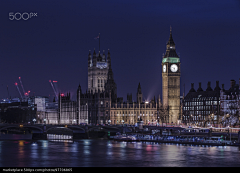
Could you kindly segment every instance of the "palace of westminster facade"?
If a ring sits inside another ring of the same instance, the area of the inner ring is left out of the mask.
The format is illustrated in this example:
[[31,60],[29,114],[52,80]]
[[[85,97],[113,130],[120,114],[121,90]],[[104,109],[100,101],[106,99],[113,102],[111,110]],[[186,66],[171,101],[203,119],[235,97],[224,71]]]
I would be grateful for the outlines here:
[[70,94],[63,96],[59,94],[57,111],[56,109],[47,109],[43,112],[37,112],[38,122],[42,122],[43,117],[46,124],[79,124],[83,123],[92,124],[134,124],[141,121],[145,124],[155,125],[158,123],[172,123],[176,124],[179,123],[180,113],[180,60],[175,49],[175,44],[172,37],[172,33],[170,28],[170,35],[169,40],[166,46],[166,52],[162,59],[162,88],[163,96],[161,102],[160,95],[156,100],[155,98],[148,102],[144,102],[140,82],[138,85],[136,93],[137,101],[133,103],[132,94],[127,94],[127,101],[125,102],[122,97],[117,97],[117,86],[114,80],[113,71],[111,65],[111,56],[109,50],[106,57],[104,52],[101,54],[94,51],[92,55],[89,51],[88,60],[88,90],[84,93],[83,93],[79,84],[77,91],[77,101],[71,101]]
[[129,124],[133,125],[140,121],[145,125],[154,125],[164,123],[170,123],[177,124],[181,123],[188,124],[192,124],[204,126],[209,123],[213,124],[220,124],[223,117],[229,121],[229,115],[234,115],[239,121],[240,93],[240,78],[239,85],[233,80],[231,80],[231,86],[229,90],[224,89],[224,83],[220,89],[218,80],[216,83],[216,87],[212,89],[209,81],[206,90],[203,90],[200,82],[197,91],[194,88],[194,84],[191,84],[191,90],[184,96],[180,97],[180,78],[181,72],[180,63],[180,59],[176,52],[175,45],[172,37],[172,33],[170,28],[170,36],[166,46],[166,51],[162,58],[161,68],[162,76],[162,100],[158,96],[157,100],[155,97],[149,102],[143,101],[143,93],[139,82],[136,92],[136,102],[133,102],[132,94],[127,94],[127,101],[123,101],[123,97],[117,97],[117,86],[114,80],[113,72],[111,64],[111,56],[108,50],[107,57],[103,51],[103,54],[93,52],[89,52],[88,59],[88,89],[84,94],[79,84],[77,91],[77,101],[71,101],[69,92],[65,97],[60,93],[55,103],[47,103],[46,98],[35,98],[34,104],[37,108],[36,117],[37,123],[56,124],[117,124]]

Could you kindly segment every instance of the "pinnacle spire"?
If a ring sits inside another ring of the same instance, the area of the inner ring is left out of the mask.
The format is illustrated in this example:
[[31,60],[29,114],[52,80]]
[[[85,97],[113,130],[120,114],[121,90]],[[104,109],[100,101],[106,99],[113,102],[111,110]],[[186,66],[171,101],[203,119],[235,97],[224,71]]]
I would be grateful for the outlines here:
[[175,46],[175,44],[172,37],[172,27],[170,25],[170,33],[169,40],[167,44],[167,45],[174,46]]
[[108,51],[107,60],[109,68],[111,68],[111,61],[110,52],[108,48]]
[[164,56],[162,57],[164,58],[171,57],[175,57],[179,58],[179,57],[176,52],[175,45],[175,44],[172,37],[172,28],[170,25],[170,34],[169,39],[166,46],[166,52]]
[[139,81],[137,92],[138,90],[138,93],[141,93],[139,94],[143,93],[141,91],[141,86]]

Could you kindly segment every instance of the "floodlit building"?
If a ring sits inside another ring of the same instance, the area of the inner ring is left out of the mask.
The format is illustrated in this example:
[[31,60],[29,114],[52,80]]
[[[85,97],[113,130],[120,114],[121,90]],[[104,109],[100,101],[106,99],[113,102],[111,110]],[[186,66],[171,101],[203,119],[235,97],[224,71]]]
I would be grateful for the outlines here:
[[224,121],[230,116],[233,115],[239,119],[239,85],[234,81],[236,80],[231,80],[231,86],[228,91],[224,89],[224,84],[222,84],[222,88],[219,87],[219,81],[216,81],[216,86],[213,90],[211,87],[211,83],[208,82],[206,91],[204,91],[201,86],[201,83],[199,83],[199,87],[196,91],[192,82],[191,88],[187,95],[184,97],[183,104],[183,108],[182,122],[188,124],[186,123],[193,124],[202,126],[213,125],[224,125]]
[[[144,124],[149,124],[156,125],[159,123],[172,123],[176,124],[180,122],[181,109],[180,104],[180,59],[176,52],[175,45],[172,36],[172,32],[170,28],[170,36],[166,48],[166,52],[162,59],[163,97],[163,103],[161,102],[160,95],[157,100],[155,97],[148,101],[144,101],[140,83],[138,85],[136,95],[136,102],[133,101],[132,94],[127,94],[127,101],[123,101],[123,98],[117,96],[117,85],[114,80],[113,72],[111,64],[111,55],[109,49],[106,57],[104,50],[101,55],[100,51],[96,54],[95,49],[92,54],[89,50],[88,59],[88,90],[83,93],[79,84],[77,91],[77,100],[73,102],[70,98],[70,94],[67,94],[67,96],[59,95],[57,108],[50,107],[46,108],[45,115],[46,123],[51,124],[79,124],[83,123],[92,124],[134,124],[140,121]],[[39,108],[43,108],[40,105]]]
[[199,88],[198,86],[197,92],[194,88],[194,84],[192,82],[191,87],[191,88],[187,95],[184,97],[183,104],[183,111],[182,122],[185,123],[194,124],[202,126],[205,126],[207,122],[214,124],[218,124],[218,123],[220,119],[220,92],[221,88],[219,86],[219,81],[216,81],[216,86],[213,90],[211,87],[211,82],[208,82],[206,90],[204,91],[201,86],[201,83],[199,83]]

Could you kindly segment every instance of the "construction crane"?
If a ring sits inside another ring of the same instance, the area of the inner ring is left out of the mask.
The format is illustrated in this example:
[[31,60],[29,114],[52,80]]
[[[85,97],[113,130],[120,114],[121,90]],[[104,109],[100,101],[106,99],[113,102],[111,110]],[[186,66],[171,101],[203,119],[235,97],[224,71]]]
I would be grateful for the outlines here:
[[23,87],[22,80],[21,82],[21,77],[19,77],[19,80],[24,94],[24,97],[26,97],[24,88]]
[[17,88],[22,100],[23,100],[23,98],[18,86],[18,84],[19,83],[15,82],[15,85]]
[[30,91],[26,92],[25,92],[21,79],[21,77],[19,77],[19,80],[24,94],[24,99],[26,99],[26,101],[29,96]]
[[55,95],[56,101],[58,100],[58,96],[56,91],[51,80],[49,80],[50,83],[53,89]]
[[53,81],[53,83],[55,90],[57,94],[59,93],[57,83],[57,81]]

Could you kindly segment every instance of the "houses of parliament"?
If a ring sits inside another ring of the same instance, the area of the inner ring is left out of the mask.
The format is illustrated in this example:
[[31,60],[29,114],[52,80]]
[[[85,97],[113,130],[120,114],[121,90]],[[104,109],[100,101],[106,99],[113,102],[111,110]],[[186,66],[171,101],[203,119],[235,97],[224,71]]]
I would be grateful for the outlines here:
[[46,111],[44,116],[47,124],[79,124],[83,123],[92,124],[130,124],[132,125],[140,121],[146,125],[155,125],[158,123],[172,123],[176,124],[179,122],[180,110],[180,76],[181,72],[180,63],[180,59],[176,52],[175,45],[172,36],[172,32],[170,28],[170,35],[166,46],[166,50],[165,54],[162,58],[161,68],[162,78],[162,99],[154,97],[150,102],[143,102],[143,95],[140,83],[136,84],[136,102],[134,102],[132,94],[127,94],[127,100],[123,102],[123,98],[117,96],[117,85],[114,80],[114,71],[111,65],[111,55],[109,49],[106,56],[104,51],[101,55],[100,50],[98,53],[89,51],[88,58],[88,91],[83,92],[80,85],[78,86],[77,93],[77,101],[70,101],[70,93],[65,96],[59,94],[58,103],[58,111]]

